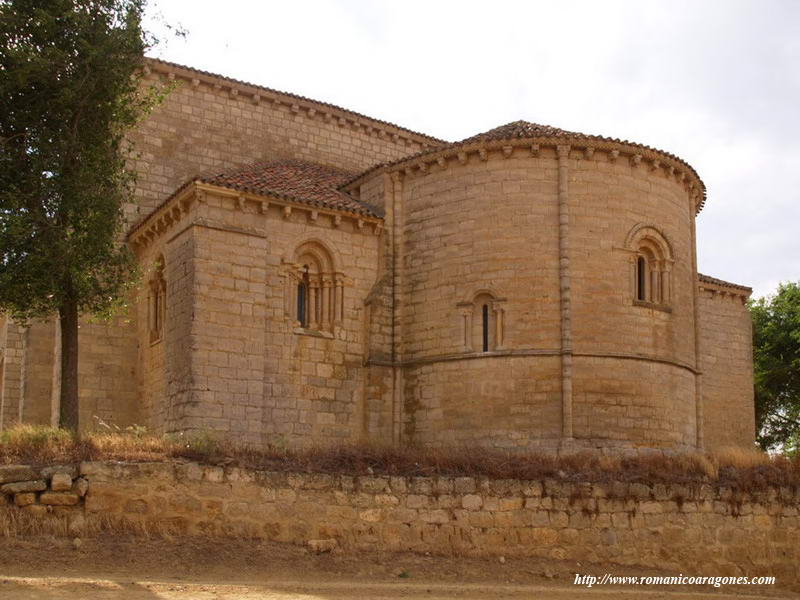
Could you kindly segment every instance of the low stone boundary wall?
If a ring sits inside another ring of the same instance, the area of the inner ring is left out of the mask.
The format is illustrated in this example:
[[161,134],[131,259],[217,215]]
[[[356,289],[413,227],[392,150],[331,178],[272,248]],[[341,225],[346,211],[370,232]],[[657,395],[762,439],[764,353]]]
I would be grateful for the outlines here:
[[11,504],[33,513],[81,511],[87,524],[102,518],[124,520],[149,529],[187,535],[240,536],[303,544],[322,539],[334,539],[345,549],[429,552],[443,554],[526,556],[608,562],[671,569],[690,575],[718,575],[776,576],[780,585],[799,582],[800,488],[771,488],[752,496],[709,485],[679,485],[623,483],[573,483],[560,480],[526,481],[460,477],[390,477],[262,472],[185,463],[104,463],[82,463],[79,468],[53,467],[37,472],[28,467],[0,467],[1,488]]

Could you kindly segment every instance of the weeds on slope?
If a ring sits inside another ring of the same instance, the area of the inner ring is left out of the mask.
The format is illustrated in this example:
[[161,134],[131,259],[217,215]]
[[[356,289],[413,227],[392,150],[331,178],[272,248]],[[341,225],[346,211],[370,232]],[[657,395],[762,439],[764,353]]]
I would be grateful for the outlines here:
[[758,491],[770,486],[800,486],[800,459],[769,455],[754,449],[729,449],[711,453],[690,453],[671,455],[653,453],[637,456],[607,456],[587,451],[561,456],[534,452],[522,453],[475,447],[447,448],[394,447],[388,445],[360,443],[292,449],[281,443],[257,449],[237,445],[204,431],[161,436],[148,433],[140,427],[121,430],[110,427],[77,435],[57,428],[27,425],[18,425],[0,432],[0,464],[46,464],[104,460],[139,462],[187,460],[216,465],[234,466],[273,471],[361,475],[434,476],[439,475],[531,480],[553,478],[569,481],[618,481],[652,483],[706,483],[729,486],[744,491]]

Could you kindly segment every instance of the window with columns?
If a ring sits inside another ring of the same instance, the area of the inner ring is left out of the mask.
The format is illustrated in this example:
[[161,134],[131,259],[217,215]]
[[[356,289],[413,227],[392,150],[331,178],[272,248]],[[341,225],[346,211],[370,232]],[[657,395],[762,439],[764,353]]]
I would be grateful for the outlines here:
[[505,299],[497,297],[496,293],[486,290],[482,290],[473,295],[471,299],[458,304],[462,336],[462,351],[469,352],[489,352],[502,349],[504,341],[505,312],[503,306]]
[[163,337],[166,314],[166,283],[164,275],[164,270],[165,262],[162,254],[156,261],[153,272],[148,283],[148,325],[151,344],[160,341]]
[[671,303],[671,288],[673,260],[671,247],[665,236],[653,226],[639,224],[631,230],[626,241],[626,247],[631,253],[630,262],[631,294],[634,304],[645,304],[667,309]]
[[286,313],[298,328],[326,333],[333,333],[335,327],[342,323],[344,310],[344,275],[336,270],[331,253],[319,242],[306,242],[297,249],[292,260],[287,266],[287,292]]

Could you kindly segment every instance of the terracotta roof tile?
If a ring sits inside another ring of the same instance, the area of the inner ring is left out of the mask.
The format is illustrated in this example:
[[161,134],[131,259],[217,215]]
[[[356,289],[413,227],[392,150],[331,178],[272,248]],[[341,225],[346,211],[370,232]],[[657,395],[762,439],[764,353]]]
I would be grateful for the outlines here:
[[383,218],[383,210],[356,199],[337,189],[343,182],[352,177],[353,173],[311,163],[293,160],[283,160],[271,162],[260,162],[214,174],[198,176],[185,182],[130,229],[127,235],[129,237],[139,230],[163,208],[190,186],[198,182],[252,194],[275,197],[296,203],[370,217]]
[[606,142],[622,144],[655,152],[675,160],[685,166],[697,177],[702,189],[702,198],[698,207],[698,213],[702,208],[706,199],[706,191],[705,186],[694,168],[681,158],[668,152],[646,145],[621,139],[570,131],[550,126],[519,120],[492,129],[464,139],[460,141],[423,150],[414,154],[395,160],[381,163],[374,165],[351,180],[344,183],[343,187],[381,169],[388,168],[428,155],[435,154],[450,149],[463,147],[486,142],[494,142],[506,140],[532,138],[564,138],[568,140],[577,140],[593,142]]
[[319,106],[336,110],[351,116],[361,118],[402,132],[436,146],[447,143],[439,138],[412,130],[387,121],[368,116],[361,113],[326,102],[317,100],[296,94],[278,90],[195,68],[151,57],[147,57],[145,61],[151,65],[160,65],[190,72],[243,86],[276,94],[303,101],[311,102]]
[[752,292],[752,288],[729,282],[709,276],[699,273],[698,274],[698,280],[703,283],[713,284],[718,286],[725,287],[748,292]]
[[461,145],[482,141],[491,141],[523,138],[544,137],[579,136],[583,135],[547,125],[543,125],[519,120],[492,129],[488,131],[466,138],[456,144]]
[[353,173],[333,168],[295,160],[283,160],[279,161],[255,163],[247,166],[214,174],[197,177],[196,181],[217,186],[260,195],[272,196],[307,205],[373,217],[382,217],[381,210],[336,189],[343,183],[352,177]]

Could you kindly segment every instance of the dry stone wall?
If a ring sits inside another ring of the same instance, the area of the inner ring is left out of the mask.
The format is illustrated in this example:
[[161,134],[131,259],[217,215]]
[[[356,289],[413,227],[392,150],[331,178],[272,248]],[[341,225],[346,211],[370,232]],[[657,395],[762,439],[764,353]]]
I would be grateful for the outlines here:
[[73,532],[96,521],[126,521],[149,530],[189,535],[242,536],[299,544],[319,545],[312,540],[330,540],[346,550],[406,551],[485,556],[533,556],[665,568],[695,575],[776,576],[780,584],[797,582],[800,488],[768,488],[752,495],[710,485],[568,482],[560,480],[492,480],[476,477],[395,477],[263,472],[186,463],[162,464],[82,463],[77,471],[63,468],[36,470],[26,467],[0,467],[0,480],[9,503],[36,515],[69,511]]

